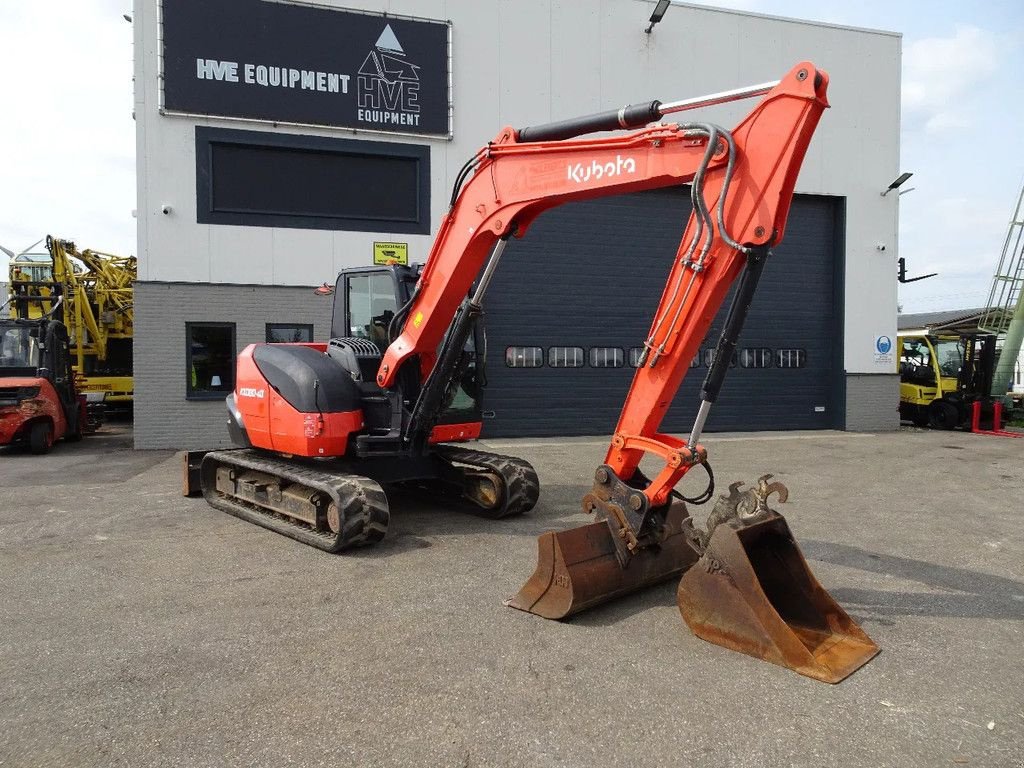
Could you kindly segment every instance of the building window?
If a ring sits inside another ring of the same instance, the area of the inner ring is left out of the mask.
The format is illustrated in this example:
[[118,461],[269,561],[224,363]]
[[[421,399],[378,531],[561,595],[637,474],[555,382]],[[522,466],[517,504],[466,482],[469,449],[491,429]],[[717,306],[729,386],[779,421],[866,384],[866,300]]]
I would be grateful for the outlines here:
[[311,343],[313,339],[313,324],[266,323],[266,343]]
[[740,362],[741,367],[758,369],[765,368],[770,368],[772,365],[772,350],[769,348],[746,348],[741,351]]
[[548,348],[548,365],[553,368],[573,368],[584,367],[586,362],[583,348],[571,346],[560,346]]
[[623,366],[624,362],[624,353],[622,349],[617,347],[592,347],[589,351],[589,362],[591,367],[598,368],[618,368]]
[[186,322],[186,399],[221,399],[234,389],[236,348],[234,323]]
[[[705,349],[703,352],[703,362],[706,367],[711,368],[714,362],[716,349]],[[734,350],[729,366],[731,368],[737,366],[737,355]],[[691,364],[691,367],[697,367]]]
[[778,349],[775,354],[776,366],[780,368],[803,368],[806,363],[806,351],[802,349]]
[[[643,347],[635,347],[630,349],[629,358],[629,363],[631,367],[635,368],[639,367],[638,363],[639,363],[640,356],[643,351]],[[699,351],[690,362],[689,368],[698,368],[701,364],[701,354]],[[650,360],[650,356],[649,354],[648,360]]]
[[543,349],[540,347],[528,346],[514,346],[506,348],[505,359],[506,367],[517,368],[537,368],[543,366]]
[[430,184],[429,147],[422,145],[344,139],[196,126],[197,223],[419,234],[430,234]]

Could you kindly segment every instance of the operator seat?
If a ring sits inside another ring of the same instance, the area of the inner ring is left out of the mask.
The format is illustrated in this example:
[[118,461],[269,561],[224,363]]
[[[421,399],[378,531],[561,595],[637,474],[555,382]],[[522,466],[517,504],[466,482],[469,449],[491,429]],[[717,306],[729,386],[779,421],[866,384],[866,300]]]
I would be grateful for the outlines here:
[[371,309],[372,314],[370,324],[367,329],[369,339],[375,343],[382,353],[385,352],[390,343],[388,336],[389,327],[394,315],[395,301],[387,299],[378,299],[373,302]]

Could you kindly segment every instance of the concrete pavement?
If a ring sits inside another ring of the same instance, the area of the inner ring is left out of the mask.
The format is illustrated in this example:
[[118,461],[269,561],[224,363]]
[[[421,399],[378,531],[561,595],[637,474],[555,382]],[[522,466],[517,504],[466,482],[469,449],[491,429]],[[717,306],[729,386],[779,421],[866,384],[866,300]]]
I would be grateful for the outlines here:
[[835,687],[703,642],[690,634],[678,615],[674,582],[593,610],[565,623],[550,622],[501,606],[533,571],[536,534],[585,522],[578,502],[605,450],[603,439],[484,441],[480,447],[520,455],[536,464],[543,492],[535,512],[518,519],[490,523],[396,496],[388,538],[380,546],[348,555],[326,555],[180,496],[180,459],[166,452],[133,452],[124,429],[37,457],[9,452],[0,455],[0,763],[5,766],[406,766],[1021,766],[1024,755],[1024,538],[1021,534],[1024,442],[912,429],[876,436],[829,432],[705,436],[720,486],[771,471],[790,488],[790,503],[781,507],[817,576],[884,650],[874,661]]

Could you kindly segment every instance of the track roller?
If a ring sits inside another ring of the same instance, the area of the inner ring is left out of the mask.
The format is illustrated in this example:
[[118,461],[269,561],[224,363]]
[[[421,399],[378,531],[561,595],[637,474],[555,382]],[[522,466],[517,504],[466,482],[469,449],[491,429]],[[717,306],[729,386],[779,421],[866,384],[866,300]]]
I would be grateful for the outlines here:
[[381,486],[373,479],[353,474],[329,473],[266,456],[252,450],[232,450],[207,453],[201,464],[201,484],[204,497],[211,506],[325,551],[334,552],[375,543],[385,537],[390,517],[387,498]]
[[421,489],[450,498],[456,497],[465,502],[465,512],[491,519],[505,518],[525,513],[534,507],[539,497],[539,481],[533,466],[523,459],[449,445],[439,445],[434,448],[435,455],[445,463],[441,480],[420,484]]

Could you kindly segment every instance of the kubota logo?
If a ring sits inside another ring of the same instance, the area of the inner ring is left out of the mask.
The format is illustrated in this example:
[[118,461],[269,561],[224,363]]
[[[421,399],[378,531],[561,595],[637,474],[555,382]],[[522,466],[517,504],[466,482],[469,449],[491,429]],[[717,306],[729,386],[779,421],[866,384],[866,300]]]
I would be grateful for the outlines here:
[[263,388],[257,389],[249,387],[243,387],[239,389],[239,396],[263,399],[265,396],[265,391]]
[[603,178],[636,173],[636,164],[633,158],[623,158],[618,154],[614,162],[600,163],[594,160],[588,165],[578,163],[567,166],[568,180],[578,183],[586,182],[592,179],[598,180]]

